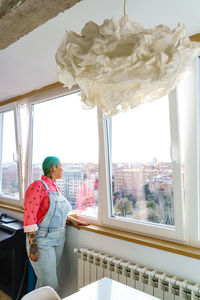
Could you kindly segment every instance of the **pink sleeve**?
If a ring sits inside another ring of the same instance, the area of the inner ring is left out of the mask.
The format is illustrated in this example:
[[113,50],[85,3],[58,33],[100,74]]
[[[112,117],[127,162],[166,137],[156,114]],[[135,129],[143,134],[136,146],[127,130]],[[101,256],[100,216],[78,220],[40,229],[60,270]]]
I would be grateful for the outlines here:
[[35,231],[38,229],[37,224],[37,216],[38,210],[40,206],[40,200],[43,193],[43,184],[39,181],[35,181],[30,185],[25,194],[24,213],[24,232],[28,232]]

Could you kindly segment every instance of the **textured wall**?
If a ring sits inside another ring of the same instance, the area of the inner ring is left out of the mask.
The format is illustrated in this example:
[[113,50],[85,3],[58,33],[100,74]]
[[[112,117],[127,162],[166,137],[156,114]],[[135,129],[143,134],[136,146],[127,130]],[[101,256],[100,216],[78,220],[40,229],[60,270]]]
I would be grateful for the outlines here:
[[1,18],[8,13],[15,9],[16,9],[16,7],[22,4],[25,0],[0,0],[0,18]]
[[20,0],[0,0],[0,50],[5,48],[16,41],[21,37],[30,32],[42,24],[46,22],[57,15],[61,12],[63,12],[82,0]]

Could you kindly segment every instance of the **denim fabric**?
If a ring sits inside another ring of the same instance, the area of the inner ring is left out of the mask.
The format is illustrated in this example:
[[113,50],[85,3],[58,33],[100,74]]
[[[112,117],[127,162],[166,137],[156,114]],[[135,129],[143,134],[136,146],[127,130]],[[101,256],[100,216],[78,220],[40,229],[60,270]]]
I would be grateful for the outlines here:
[[[66,219],[67,215],[71,209],[71,205],[61,193],[50,193],[49,191],[50,205],[49,209],[42,222],[38,226],[39,228],[37,232],[37,239],[39,251],[39,259],[35,262],[31,260],[30,261],[37,277],[37,281],[36,288],[44,286],[49,286],[55,289],[58,287],[57,272],[57,267],[61,258],[64,246],[65,240],[65,229]],[[26,244],[28,253],[29,253],[29,243],[27,238]],[[48,191],[48,187],[44,181],[42,182]]]

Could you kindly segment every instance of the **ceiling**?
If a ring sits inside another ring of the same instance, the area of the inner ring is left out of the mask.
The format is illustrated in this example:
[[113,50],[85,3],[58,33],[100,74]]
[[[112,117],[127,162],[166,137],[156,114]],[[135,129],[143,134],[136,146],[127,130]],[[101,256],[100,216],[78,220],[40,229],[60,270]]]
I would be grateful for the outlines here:
[[[56,73],[55,54],[58,46],[66,30],[71,30],[80,33],[85,23],[91,20],[99,24],[105,19],[115,16],[120,17],[123,15],[123,0],[56,0],[45,0],[46,3],[51,3],[51,13],[47,13],[44,8],[48,6],[38,7],[38,11],[34,9],[27,10],[23,18],[18,16],[17,21],[11,21],[11,27],[3,25],[1,21],[9,16],[14,10],[11,13],[10,7],[3,11],[1,4],[6,1],[15,3],[11,3],[11,7],[19,2],[21,6],[26,2],[38,3],[45,2],[38,0],[0,0],[0,40],[9,41],[1,47],[0,54],[0,102],[29,92],[43,87],[58,81]],[[173,28],[181,21],[186,25],[187,35],[192,35],[200,32],[200,0],[169,0],[165,1],[157,0],[127,0],[127,13],[132,20],[138,22],[145,28],[151,28],[160,24],[165,24]],[[63,7],[61,7],[53,9],[53,3],[64,2]],[[31,19],[33,14],[38,17],[36,22],[27,22]],[[61,14],[58,12],[66,10]],[[15,34],[12,34],[17,27]],[[10,30],[14,24],[14,29]]]
[[1,35],[0,44],[0,50],[4,49],[22,37],[41,25],[45,23],[50,19],[56,16],[60,13],[70,8],[81,0],[42,0],[44,1],[36,0],[0,0],[0,37]]

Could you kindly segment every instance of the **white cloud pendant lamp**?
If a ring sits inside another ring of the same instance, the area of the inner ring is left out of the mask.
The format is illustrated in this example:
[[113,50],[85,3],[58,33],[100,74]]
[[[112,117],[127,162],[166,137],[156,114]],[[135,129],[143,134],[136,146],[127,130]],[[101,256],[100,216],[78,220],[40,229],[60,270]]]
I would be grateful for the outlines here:
[[185,27],[181,23],[173,30],[164,25],[159,25],[152,29],[145,29],[139,24],[131,21],[126,14],[120,19],[115,18],[105,20],[103,24],[99,26],[95,23],[90,21],[83,28],[80,35],[72,31],[68,31],[63,38],[59,46],[56,54],[57,72],[59,81],[70,88],[77,83],[81,90],[82,101],[90,108],[97,106],[103,111],[105,118],[109,117],[118,113],[156,99],[169,93],[183,77],[194,58],[200,51],[200,43],[196,42],[191,42],[185,33]]

